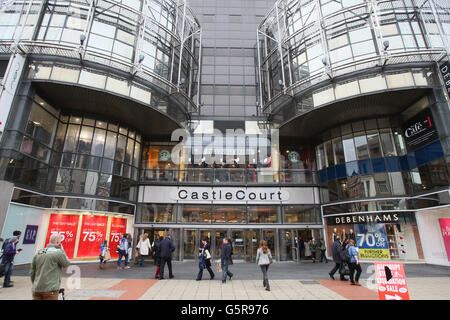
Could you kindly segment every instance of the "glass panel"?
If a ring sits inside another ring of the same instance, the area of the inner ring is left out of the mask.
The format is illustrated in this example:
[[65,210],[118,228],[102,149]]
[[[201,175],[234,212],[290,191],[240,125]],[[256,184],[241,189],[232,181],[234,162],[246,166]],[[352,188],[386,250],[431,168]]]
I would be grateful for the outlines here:
[[250,206],[248,208],[248,222],[251,223],[277,223],[278,221],[278,216],[277,211],[278,207]]
[[106,130],[96,128],[94,134],[92,146],[91,155],[98,156],[102,156],[106,137]]
[[182,214],[181,218],[182,222],[187,223],[211,223],[211,207],[209,206],[196,205],[194,206],[187,206],[185,205],[182,209]]
[[352,136],[351,135],[349,136],[344,136],[343,139],[343,143],[345,158],[345,162],[355,161],[356,159],[356,152],[355,147]]
[[86,153],[86,154],[90,153],[92,145],[92,139],[94,128],[85,126],[82,126],[82,128],[80,134],[78,148],[78,153]]
[[184,259],[195,259],[197,258],[197,254],[196,231],[194,230],[184,230]]
[[335,160],[335,164],[341,164],[345,163],[345,159],[343,146],[342,143],[341,138],[336,138],[338,139],[333,139],[333,145]]
[[116,146],[117,134],[108,131],[107,134],[105,148],[104,157],[113,159],[115,154]]
[[115,156],[115,160],[120,161],[124,161],[126,144],[127,139],[125,136],[121,135],[119,135],[117,145]]
[[292,251],[292,230],[286,229],[282,229],[279,231],[280,251],[280,260],[283,261],[289,261],[293,260]]
[[63,151],[66,152],[75,152],[76,142],[77,144],[78,139],[78,135],[80,127],[79,125],[69,125],[68,128],[67,132]]
[[374,131],[369,131],[367,136],[367,140],[371,158],[378,158],[382,156],[378,132]]
[[31,136],[33,139],[38,141],[48,146],[51,146],[52,142],[53,135],[56,129],[57,123],[57,119],[51,115],[37,104],[33,103],[32,107],[25,131],[27,135]]
[[383,152],[383,156],[388,157],[397,155],[395,149],[392,137],[391,131],[389,130],[381,130],[380,136],[382,145]]
[[355,141],[356,152],[357,154],[358,160],[368,159],[369,157],[369,153],[368,149],[366,136],[363,134],[359,135],[355,135],[354,141]]
[[232,240],[233,254],[233,260],[243,260],[245,257],[245,244],[244,231],[232,231],[232,235],[231,236]]

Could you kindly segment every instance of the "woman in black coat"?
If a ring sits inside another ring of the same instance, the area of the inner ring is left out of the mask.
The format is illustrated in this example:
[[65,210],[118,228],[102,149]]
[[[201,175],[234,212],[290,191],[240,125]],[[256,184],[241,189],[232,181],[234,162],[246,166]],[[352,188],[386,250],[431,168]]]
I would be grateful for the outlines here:
[[199,281],[202,279],[203,269],[207,269],[210,275],[212,281],[214,279],[215,275],[211,268],[211,259],[210,246],[207,241],[208,240],[202,240],[202,244],[199,249],[199,272],[196,280]]
[[161,263],[161,257],[160,252],[161,254],[160,245],[161,242],[164,238],[161,236],[160,236],[158,241],[155,240],[154,245],[152,248],[152,250],[154,254],[154,259],[156,267],[155,279],[159,279],[159,275]]

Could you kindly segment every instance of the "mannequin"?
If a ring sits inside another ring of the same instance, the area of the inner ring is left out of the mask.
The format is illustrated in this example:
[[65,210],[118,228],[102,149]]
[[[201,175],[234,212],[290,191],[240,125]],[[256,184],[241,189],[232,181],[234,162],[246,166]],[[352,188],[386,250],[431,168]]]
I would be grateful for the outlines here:
[[341,241],[344,242],[347,238],[346,230],[344,229],[342,230]]
[[354,240],[354,241],[356,240],[355,235],[353,232],[353,229],[350,229],[349,232],[348,238]]
[[337,229],[335,228],[334,227],[332,235],[333,243],[335,241],[338,234],[337,233]]

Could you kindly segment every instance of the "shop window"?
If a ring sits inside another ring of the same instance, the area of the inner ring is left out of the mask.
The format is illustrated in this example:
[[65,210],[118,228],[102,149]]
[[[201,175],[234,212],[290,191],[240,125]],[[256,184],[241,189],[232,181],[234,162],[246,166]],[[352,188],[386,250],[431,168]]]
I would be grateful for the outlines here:
[[335,164],[341,164],[345,163],[345,160],[344,151],[341,138],[337,138],[339,139],[333,139],[333,147],[335,159]]
[[182,208],[181,218],[181,222],[186,223],[211,223],[211,206],[193,205],[192,206],[188,205],[184,205]]
[[286,223],[318,223],[320,219],[318,215],[315,207],[309,206],[283,206],[284,215],[283,222]]
[[277,223],[278,221],[278,207],[249,206],[248,209],[248,222],[251,223]]
[[[27,125],[25,129],[25,133],[32,139],[40,142],[48,146],[51,146],[53,141],[53,137],[56,130],[57,123],[57,119],[37,104],[37,103],[33,103]],[[40,103],[45,103],[44,101]]]

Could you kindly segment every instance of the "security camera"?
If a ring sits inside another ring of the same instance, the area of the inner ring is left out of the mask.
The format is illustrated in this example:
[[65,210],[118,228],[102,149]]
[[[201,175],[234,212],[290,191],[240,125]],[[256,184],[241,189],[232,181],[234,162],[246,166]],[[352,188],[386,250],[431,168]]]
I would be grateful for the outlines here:
[[145,58],[145,57],[142,53],[139,57],[139,58],[138,62],[141,63],[142,63]]
[[326,57],[323,57],[322,60],[323,65],[326,66],[328,65],[328,61]]
[[384,50],[387,50],[390,44],[388,40],[386,40],[383,42]]
[[86,39],[86,37],[84,33],[80,34],[80,44],[83,45],[83,44]]

